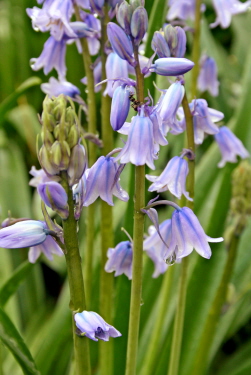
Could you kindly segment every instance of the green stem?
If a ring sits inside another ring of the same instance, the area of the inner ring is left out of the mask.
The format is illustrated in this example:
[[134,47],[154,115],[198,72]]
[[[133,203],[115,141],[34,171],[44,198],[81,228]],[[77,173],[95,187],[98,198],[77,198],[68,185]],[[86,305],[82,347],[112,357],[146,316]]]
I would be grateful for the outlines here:
[[[112,324],[113,304],[113,290],[114,274],[105,272],[104,268],[107,261],[107,249],[114,247],[113,220],[113,208],[102,200],[101,205],[101,253],[100,276],[100,303],[99,310],[102,317],[110,324]],[[103,93],[107,85],[103,83],[101,94],[101,125],[103,145],[103,154],[106,155],[113,149],[113,131],[110,122],[111,99],[108,95],[104,96]],[[113,340],[106,342],[99,340],[99,370],[101,375],[113,375]],[[109,21],[107,3],[104,8],[104,17],[101,18],[101,50],[102,72],[102,80],[106,80],[106,73],[105,68],[106,62],[105,45],[107,38],[106,28]]]
[[197,81],[199,73],[199,69],[200,49],[200,40],[201,20],[201,0],[196,0],[195,16],[194,29],[193,47],[192,50],[192,60],[195,64],[192,70],[192,74],[191,95],[191,100],[195,99],[196,98],[197,90]]
[[[84,275],[86,296],[86,300],[87,308],[89,308],[91,299],[92,287],[92,273],[93,253],[94,245],[95,207],[95,203],[87,207],[86,224],[86,248],[84,260]],[[89,52],[88,44],[86,38],[82,38],[81,40],[83,62],[87,79],[87,89],[88,93],[87,97],[88,113],[88,133],[96,134],[97,119],[96,116],[96,100],[94,86],[94,79],[92,67],[92,61]],[[96,146],[93,142],[89,142],[88,148],[89,160],[89,166],[91,166],[95,163],[96,159]],[[81,21],[79,10],[77,6],[75,6],[75,12],[77,21]]]
[[[189,259],[186,257],[182,259],[181,268],[181,272],[179,281],[178,296],[178,302],[177,309],[175,317],[173,337],[172,342],[170,359],[168,371],[168,375],[177,375],[179,370],[180,357],[182,341],[184,319],[187,288]],[[185,116],[187,129],[187,146],[194,154],[195,150],[194,137],[193,120],[192,115],[189,108],[187,97],[185,93],[182,103],[183,108]],[[194,198],[194,169],[195,165],[194,160],[189,160],[189,173],[187,177],[187,190],[189,193],[190,197]],[[187,206],[193,209],[193,202],[187,200]]]
[[[126,369],[126,375],[134,375],[136,372],[136,363],[138,347],[138,340],[140,316],[142,281],[143,246],[144,222],[144,214],[139,210],[145,206],[145,165],[135,167],[135,179],[134,202],[134,217],[133,240],[133,254],[132,277],[131,293],[130,306],[129,327],[127,348]],[[137,62],[137,66],[135,67],[137,83],[137,100],[144,103],[144,78],[140,69],[138,57],[138,50],[136,46],[134,46],[134,56]]]
[[150,375],[154,374],[154,371],[156,367],[157,358],[160,351],[160,338],[162,333],[163,327],[163,322],[167,313],[168,305],[170,301],[170,295],[174,272],[175,268],[173,267],[169,267],[164,276],[159,296],[158,305],[157,309],[158,313],[157,318],[154,325],[152,329],[152,336],[150,337],[149,344],[145,357],[144,364],[142,370],[142,375]]
[[[74,205],[72,192],[71,188],[69,188],[66,175],[62,173],[63,180],[62,181],[62,185],[67,193],[68,197],[69,213],[69,217],[65,220],[63,220],[64,240],[66,252],[65,253],[70,292],[70,307],[72,311],[77,311],[81,312],[86,309],[85,298],[84,285],[78,241],[77,232],[77,223],[74,216]],[[91,371],[90,367],[88,339],[84,337],[80,337],[75,333],[76,327],[73,318],[73,328],[74,346],[76,369],[76,375],[90,375]]]
[[228,257],[224,269],[220,284],[216,293],[214,300],[212,304],[202,333],[197,352],[193,369],[191,374],[196,375],[203,375],[205,372],[208,365],[208,361],[211,348],[217,327],[220,317],[222,307],[226,299],[228,285],[231,277],[237,254],[238,245],[240,236],[234,233],[231,238],[228,253]]

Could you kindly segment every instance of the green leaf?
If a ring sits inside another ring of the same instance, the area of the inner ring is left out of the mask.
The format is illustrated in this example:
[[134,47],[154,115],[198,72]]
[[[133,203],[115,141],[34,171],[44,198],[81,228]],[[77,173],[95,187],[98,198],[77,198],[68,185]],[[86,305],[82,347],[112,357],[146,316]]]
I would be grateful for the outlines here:
[[36,77],[30,77],[17,88],[15,92],[8,96],[0,105],[0,126],[6,113],[9,110],[16,104],[16,100],[29,89],[33,87],[41,84],[41,82],[40,78]]
[[34,361],[31,355],[29,350],[23,340],[19,333],[12,322],[4,311],[0,307],[0,337],[3,342],[8,348],[12,353],[17,361],[20,365],[25,375],[38,375],[41,373],[37,369]]
[[11,296],[15,293],[19,286],[22,281],[26,278],[28,273],[32,268],[33,266],[35,266],[27,261],[23,263],[14,271],[14,272],[11,277],[7,280],[0,290],[0,306],[3,307],[7,302]]

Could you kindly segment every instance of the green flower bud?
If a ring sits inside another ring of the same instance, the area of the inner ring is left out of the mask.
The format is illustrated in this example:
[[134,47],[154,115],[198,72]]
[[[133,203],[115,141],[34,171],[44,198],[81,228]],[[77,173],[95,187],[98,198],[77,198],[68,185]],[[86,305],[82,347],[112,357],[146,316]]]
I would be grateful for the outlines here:
[[42,145],[42,146],[39,151],[38,158],[41,166],[45,171],[48,175],[56,175],[59,173],[59,169],[54,165],[52,164],[50,156],[51,156],[48,150],[45,145]]
[[173,52],[177,46],[178,42],[177,32],[175,28],[171,25],[169,24],[165,26],[164,31],[164,36],[169,47],[171,52]]
[[78,142],[79,138],[79,132],[77,128],[73,124],[70,129],[68,134],[67,141],[68,144],[70,148],[74,147]]

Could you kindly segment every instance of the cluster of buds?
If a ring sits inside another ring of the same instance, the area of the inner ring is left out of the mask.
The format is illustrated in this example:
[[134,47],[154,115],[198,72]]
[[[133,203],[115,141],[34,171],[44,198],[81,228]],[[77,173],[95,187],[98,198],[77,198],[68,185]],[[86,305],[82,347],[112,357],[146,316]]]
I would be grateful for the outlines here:
[[165,26],[164,31],[156,31],[154,34],[151,45],[152,49],[156,52],[159,58],[172,57],[176,57],[180,58],[184,57],[186,50],[186,35],[184,29],[178,26],[174,27],[170,24]]
[[69,186],[72,186],[78,182],[82,176],[87,166],[87,155],[85,147],[81,143],[81,132],[76,117],[74,109],[70,106],[67,107],[67,103],[66,99],[62,94],[59,97],[51,99],[46,97],[43,104],[42,125],[42,138],[43,144],[39,151],[39,161],[46,174],[50,176],[60,175],[62,172],[66,172]]

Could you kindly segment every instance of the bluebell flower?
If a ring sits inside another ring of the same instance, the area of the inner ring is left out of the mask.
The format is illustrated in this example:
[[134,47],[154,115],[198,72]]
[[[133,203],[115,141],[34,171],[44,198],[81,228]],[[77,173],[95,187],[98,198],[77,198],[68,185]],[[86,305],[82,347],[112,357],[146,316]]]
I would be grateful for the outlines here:
[[132,34],[134,44],[139,45],[143,38],[147,30],[148,26],[148,16],[146,10],[143,6],[138,6],[134,11],[131,18],[131,22],[130,26],[131,30],[131,36]]
[[132,266],[133,250],[133,246],[131,242],[129,241],[122,241],[114,248],[109,248],[107,254],[108,259],[105,265],[105,271],[107,272],[111,272],[115,271],[115,277],[120,275],[124,273],[128,278],[130,281],[132,278]]
[[80,332],[80,336],[85,336],[97,342],[99,338],[104,341],[109,341],[109,337],[118,337],[122,334],[112,326],[105,322],[103,318],[98,314],[94,312],[85,310],[80,313],[76,313],[74,316],[75,323]]
[[99,37],[100,39],[101,25],[100,20],[93,15],[92,14],[81,11],[80,14],[82,20],[88,25],[90,29],[94,31],[93,35],[87,36],[87,41],[90,54],[91,55],[96,55],[98,52],[100,48],[100,43],[98,39]]
[[36,187],[41,183],[49,182],[54,181],[60,181],[60,177],[58,176],[48,176],[43,169],[37,170],[33,165],[29,173],[34,177],[30,180],[29,185],[35,187]]
[[165,135],[163,129],[163,122],[155,108],[150,114],[149,116],[151,121],[153,125],[153,130],[154,148],[154,152],[156,155],[159,151],[160,145],[163,146],[167,145],[169,143],[168,142],[165,137]]
[[146,175],[146,178],[153,183],[149,188],[148,191],[152,192],[153,191],[162,192],[168,190],[175,196],[180,200],[183,193],[187,200],[193,200],[189,197],[189,193],[186,190],[186,178],[189,172],[188,165],[187,161],[181,157],[175,156],[168,163],[164,170],[160,175],[161,176],[156,176]]
[[[224,118],[224,114],[221,112],[214,109],[208,107],[206,100],[202,99],[197,99],[192,101],[189,105],[191,112],[193,116],[194,134],[194,138],[195,144],[202,144],[205,134],[209,134],[213,135],[219,133],[219,127],[213,123],[220,121]],[[182,119],[180,123],[181,129],[182,127],[185,131],[186,125],[183,109],[179,108],[178,114]]]
[[85,182],[85,189],[84,206],[88,206],[91,204],[99,197],[110,205],[114,206],[113,199],[113,195],[123,201],[128,201],[129,197],[127,193],[122,189],[119,183],[119,176],[121,172],[118,164],[113,157],[107,156],[109,157],[101,156],[91,168],[86,170],[84,174]]
[[[169,0],[169,7],[170,7],[167,15],[167,19],[170,21],[177,19],[185,20],[189,19],[194,20],[195,14],[195,0]],[[205,5],[203,3],[201,6],[202,13],[205,9]]]
[[60,256],[63,256],[63,252],[59,246],[55,241],[50,235],[48,235],[45,240],[45,241],[35,246],[30,247],[30,249],[28,253],[28,258],[30,263],[35,263],[38,258],[40,254],[44,254],[48,260],[52,261],[53,259],[53,254]]
[[50,76],[49,83],[43,83],[41,86],[42,91],[50,97],[56,97],[60,95],[61,94],[65,94],[63,95],[71,97],[73,98],[80,94],[80,90],[75,86],[69,82],[65,80],[59,81],[55,78]]
[[200,92],[208,91],[213,96],[217,96],[219,91],[219,82],[217,78],[217,67],[216,63],[214,59],[208,56],[204,55],[200,60],[200,72],[198,77],[197,86]]
[[[140,114],[132,118],[131,124],[128,130],[128,138],[126,143],[123,148],[119,154],[116,158],[116,160],[120,160],[121,163],[125,164],[129,162],[137,166],[147,164],[151,169],[155,169],[153,161],[157,159],[157,155],[155,153],[153,133],[153,126],[152,122],[149,117],[144,115],[144,109],[142,109]],[[121,129],[123,132],[123,127]]]
[[209,259],[211,256],[211,250],[209,246],[208,242],[219,242],[223,241],[223,237],[217,238],[212,238],[206,235],[198,219],[191,209],[187,207],[183,207],[174,211],[171,218],[171,239],[168,247],[164,255],[165,258],[171,258],[174,256],[178,259],[185,257],[191,253],[195,249],[199,255],[205,258]]
[[19,222],[12,225],[4,228],[0,230],[0,247],[7,248],[21,248],[33,246],[40,244],[45,241],[50,232],[44,223],[40,221],[30,220],[25,220],[20,222]]
[[129,100],[130,92],[130,88],[125,85],[121,85],[116,88],[116,89],[113,94],[111,107],[110,120],[112,128],[116,131],[120,129],[123,125],[128,115],[130,107],[130,98]]
[[133,56],[133,47],[131,42],[125,33],[123,29],[114,23],[113,22],[109,22],[107,26],[107,35],[110,42],[115,53],[122,59],[128,61],[134,67],[136,63],[135,60]]
[[237,0],[213,0],[213,5],[215,9],[217,17],[216,16],[216,21],[210,25],[212,28],[217,26],[219,25],[223,28],[227,28],[230,26],[232,15],[233,15],[245,12],[251,4],[251,1],[247,1],[243,3]]
[[106,89],[104,93],[104,95],[108,94],[111,98],[112,97],[115,90],[120,84],[121,83],[117,82],[111,81],[118,78],[128,78],[128,66],[127,62],[119,57],[116,53],[113,52],[108,55],[106,63],[106,75],[108,80]]
[[159,75],[168,76],[177,76],[185,74],[193,68],[194,64],[192,61],[185,58],[167,57],[165,58],[160,58],[154,61],[154,62],[150,67],[150,71],[155,73]]
[[64,80],[66,73],[65,57],[66,51],[66,42],[63,38],[61,41],[56,41],[52,36],[45,42],[43,50],[41,54],[38,58],[32,58],[30,61],[32,69],[36,71],[43,68],[44,74],[46,75],[54,68],[57,70],[60,80]]
[[87,162],[88,162],[87,158],[87,154],[86,150],[84,146],[78,143],[78,144],[73,147],[71,151],[71,153],[69,165],[67,170],[68,180],[69,186],[73,186],[73,185],[78,183],[87,167]]
[[156,52],[159,58],[168,57],[172,56],[171,55],[169,47],[167,42],[162,31],[155,31],[153,36],[151,44],[151,48]]
[[159,231],[162,237],[162,240],[154,226],[150,226],[148,231],[150,235],[144,240],[143,245],[143,249],[152,260],[154,263],[155,268],[152,277],[157,278],[161,274],[165,273],[168,267],[167,263],[165,261],[165,254],[171,238],[171,220],[169,219],[161,223],[159,227]]
[[52,181],[51,182],[47,182],[39,184],[37,188],[37,190],[41,198],[47,206],[51,208],[56,212],[63,218],[65,219],[67,218],[69,214],[68,199],[67,195],[64,189],[58,182]]
[[251,155],[249,153],[243,145],[243,143],[234,135],[230,129],[225,126],[223,126],[219,128],[219,132],[215,135],[215,139],[220,149],[222,156],[222,158],[218,165],[221,168],[225,166],[226,162],[230,162],[233,163],[237,162],[237,156],[239,156],[243,159],[247,158]]

